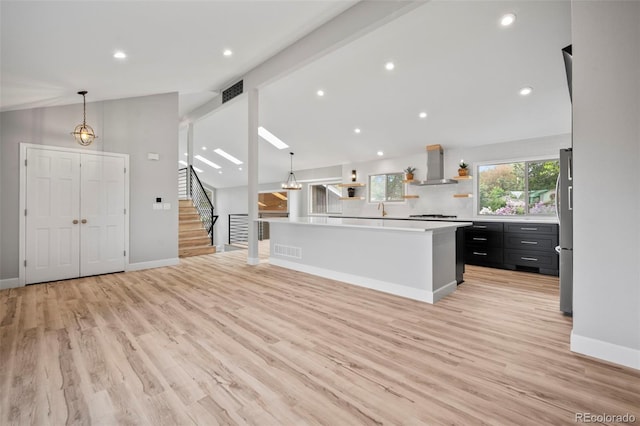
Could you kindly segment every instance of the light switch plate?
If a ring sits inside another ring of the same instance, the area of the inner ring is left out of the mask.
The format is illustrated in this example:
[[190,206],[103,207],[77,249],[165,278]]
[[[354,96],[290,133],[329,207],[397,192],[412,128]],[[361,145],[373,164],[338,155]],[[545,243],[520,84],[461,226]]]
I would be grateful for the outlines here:
[[163,209],[166,210],[170,210],[171,208],[171,204],[169,203],[164,203],[163,205]]
[[153,210],[162,210],[162,205],[163,207],[162,203],[153,203],[152,206],[153,206]]
[[158,153],[151,153],[151,152],[147,154],[148,161],[149,160],[154,160],[156,161],[160,159],[160,157]]

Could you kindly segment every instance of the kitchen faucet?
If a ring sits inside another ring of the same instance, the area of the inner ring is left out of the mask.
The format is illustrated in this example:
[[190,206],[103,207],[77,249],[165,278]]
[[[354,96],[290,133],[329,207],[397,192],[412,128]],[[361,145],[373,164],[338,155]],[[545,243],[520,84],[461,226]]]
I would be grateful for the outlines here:
[[383,202],[379,202],[377,210],[378,209],[379,211],[382,206],[382,217],[386,216],[387,214],[387,212],[385,210],[384,204]]

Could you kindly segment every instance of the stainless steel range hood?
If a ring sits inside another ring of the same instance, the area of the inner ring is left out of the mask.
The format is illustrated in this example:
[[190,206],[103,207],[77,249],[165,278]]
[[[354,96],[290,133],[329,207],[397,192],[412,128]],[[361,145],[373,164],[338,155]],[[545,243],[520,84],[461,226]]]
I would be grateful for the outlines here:
[[415,181],[411,184],[420,186],[429,185],[434,185],[457,184],[458,180],[448,179],[444,178],[444,152],[442,147],[438,144],[434,145],[427,145],[426,149],[427,153],[427,160],[426,167],[427,169],[426,180]]

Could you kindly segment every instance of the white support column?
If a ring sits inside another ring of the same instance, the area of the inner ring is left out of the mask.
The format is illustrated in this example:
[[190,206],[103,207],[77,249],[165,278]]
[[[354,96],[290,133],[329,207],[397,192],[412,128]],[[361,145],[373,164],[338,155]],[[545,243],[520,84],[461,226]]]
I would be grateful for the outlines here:
[[258,89],[254,88],[250,88],[248,92],[248,256],[247,263],[250,265],[255,265],[259,263],[258,246],[258,229],[256,220],[258,217],[258,169],[259,153],[258,144],[259,102]]
[[[187,162],[189,166],[193,165],[193,161],[194,151],[193,147],[194,143],[193,132],[193,122],[189,122],[187,130],[187,152],[188,154],[187,158]],[[188,198],[191,198],[191,186],[189,185],[190,177],[190,172],[188,169],[187,174],[187,194]]]

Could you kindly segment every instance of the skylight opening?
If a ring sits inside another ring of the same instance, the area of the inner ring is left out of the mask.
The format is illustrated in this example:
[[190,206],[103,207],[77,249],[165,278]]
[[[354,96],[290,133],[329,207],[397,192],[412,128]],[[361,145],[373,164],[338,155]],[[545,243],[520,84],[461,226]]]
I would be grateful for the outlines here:
[[289,147],[289,146],[262,126],[258,128],[258,135],[278,149],[284,149]]
[[219,148],[218,148],[214,150],[215,153],[221,156],[231,162],[237,165],[239,165],[243,164],[243,162],[232,155]]
[[214,163],[206,158],[199,155],[197,155],[193,158],[195,158],[210,166],[211,167],[216,169],[220,169],[222,167]]

